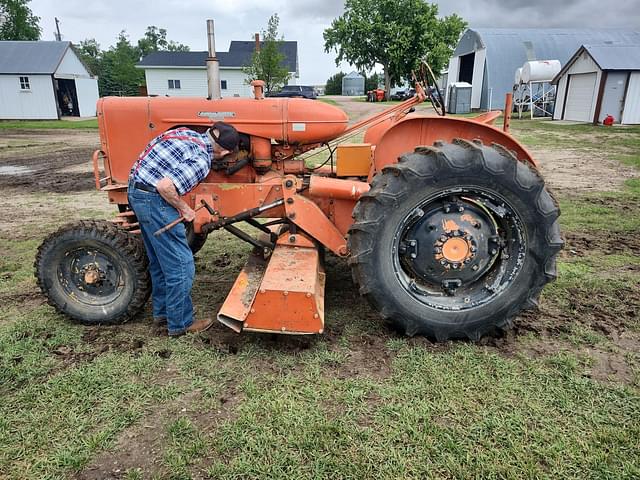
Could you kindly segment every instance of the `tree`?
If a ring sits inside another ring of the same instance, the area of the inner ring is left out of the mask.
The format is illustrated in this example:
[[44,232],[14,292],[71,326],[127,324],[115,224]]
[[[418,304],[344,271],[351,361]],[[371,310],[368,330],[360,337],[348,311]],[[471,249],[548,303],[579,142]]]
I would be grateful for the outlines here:
[[325,86],[325,95],[342,95],[342,79],[346,74],[342,71],[335,74],[328,79]]
[[145,32],[144,37],[138,40],[137,44],[141,57],[143,57],[155,51],[189,51],[189,47],[171,40],[167,41],[167,33],[166,29],[153,26],[148,26]]
[[39,25],[40,17],[34,15],[28,6],[29,0],[0,0],[0,40],[40,40],[41,29]]
[[383,82],[383,77],[376,72],[369,76],[363,73],[361,73],[365,78],[365,92],[366,92],[378,89],[379,85]]
[[423,0],[346,0],[344,14],[333,21],[323,34],[326,52],[336,50],[336,65],[345,60],[354,65],[360,70],[371,70],[378,64],[383,65],[385,89],[388,95],[392,85],[400,84],[403,79],[410,79],[411,71],[416,69],[421,58],[425,58],[435,72],[439,72],[446,63],[466,24],[460,17],[455,14],[441,19],[437,17],[438,11],[437,5],[427,3]]
[[284,37],[278,34],[279,18],[277,13],[271,16],[268,21],[267,31],[262,30],[262,45],[259,51],[254,52],[251,59],[251,63],[243,68],[243,71],[247,76],[246,84],[254,80],[263,80],[265,83],[265,91],[268,92],[279,89],[289,80],[290,76],[289,69],[284,65],[285,56],[281,51],[281,49]]
[[107,51],[103,52],[101,66],[102,74],[99,78],[99,87],[102,95],[124,95],[129,96],[138,95],[139,86],[144,84],[144,71],[135,67],[140,58],[139,48],[132,46],[126,33],[123,29],[118,36],[118,42]]
[[100,46],[95,39],[86,39],[73,46],[84,63],[89,69],[93,75],[100,77],[102,70],[101,66],[103,53],[100,49]]

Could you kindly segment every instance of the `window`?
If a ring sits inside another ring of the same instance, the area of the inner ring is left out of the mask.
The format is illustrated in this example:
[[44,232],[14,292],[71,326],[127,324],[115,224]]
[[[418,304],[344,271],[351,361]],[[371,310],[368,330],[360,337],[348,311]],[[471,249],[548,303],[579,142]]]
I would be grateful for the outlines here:
[[227,80],[221,80],[221,90],[226,90],[227,88]]
[[20,82],[20,86],[21,90],[30,90],[30,86],[29,77],[25,76],[20,76],[22,77],[19,77]]
[[172,79],[168,80],[168,88],[171,89],[181,89],[181,85],[180,80],[170,80]]

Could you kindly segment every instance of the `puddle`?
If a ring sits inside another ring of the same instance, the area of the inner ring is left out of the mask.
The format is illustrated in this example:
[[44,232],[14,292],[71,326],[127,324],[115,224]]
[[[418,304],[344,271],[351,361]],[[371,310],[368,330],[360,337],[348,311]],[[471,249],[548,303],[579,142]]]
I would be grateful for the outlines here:
[[0,175],[21,175],[26,174],[33,173],[33,170],[23,166],[14,166],[8,165],[10,166],[0,166]]

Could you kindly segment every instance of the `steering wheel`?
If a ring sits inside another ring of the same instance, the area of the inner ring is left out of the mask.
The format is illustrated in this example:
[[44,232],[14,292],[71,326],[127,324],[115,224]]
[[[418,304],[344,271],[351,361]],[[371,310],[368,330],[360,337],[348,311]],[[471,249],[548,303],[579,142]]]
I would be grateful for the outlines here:
[[437,84],[435,75],[426,60],[421,59],[419,69],[416,76],[414,72],[414,80],[422,85],[434,109],[439,116],[445,116],[446,112],[444,104],[444,98]]

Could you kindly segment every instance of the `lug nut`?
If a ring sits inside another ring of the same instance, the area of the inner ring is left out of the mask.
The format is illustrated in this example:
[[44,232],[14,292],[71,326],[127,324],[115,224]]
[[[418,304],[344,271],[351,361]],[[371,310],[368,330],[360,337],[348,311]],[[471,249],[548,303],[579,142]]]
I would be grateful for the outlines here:
[[479,268],[479,266],[477,265],[473,265],[472,268],[472,270],[477,271]]

